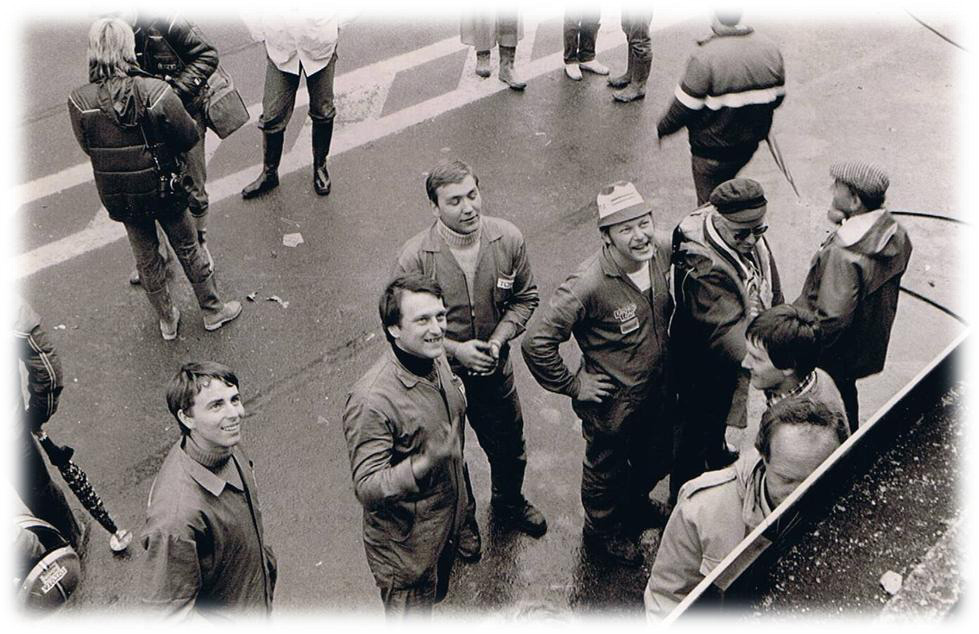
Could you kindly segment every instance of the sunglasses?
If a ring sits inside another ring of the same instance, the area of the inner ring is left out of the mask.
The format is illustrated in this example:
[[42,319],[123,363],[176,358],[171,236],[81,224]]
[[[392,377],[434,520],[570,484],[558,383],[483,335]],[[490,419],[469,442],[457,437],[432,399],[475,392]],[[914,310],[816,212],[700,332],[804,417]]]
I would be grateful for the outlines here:
[[740,229],[732,231],[732,235],[735,240],[742,241],[746,240],[749,236],[760,237],[768,230],[768,225],[762,225],[748,229]]

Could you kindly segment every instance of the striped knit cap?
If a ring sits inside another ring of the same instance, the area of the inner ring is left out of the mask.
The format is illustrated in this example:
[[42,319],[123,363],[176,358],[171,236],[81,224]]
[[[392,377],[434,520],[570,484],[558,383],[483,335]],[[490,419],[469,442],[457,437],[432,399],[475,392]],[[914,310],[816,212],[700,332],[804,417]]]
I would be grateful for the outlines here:
[[889,185],[889,179],[885,172],[877,165],[861,161],[849,161],[836,163],[831,166],[830,173],[833,178],[868,196],[879,198],[884,196]]

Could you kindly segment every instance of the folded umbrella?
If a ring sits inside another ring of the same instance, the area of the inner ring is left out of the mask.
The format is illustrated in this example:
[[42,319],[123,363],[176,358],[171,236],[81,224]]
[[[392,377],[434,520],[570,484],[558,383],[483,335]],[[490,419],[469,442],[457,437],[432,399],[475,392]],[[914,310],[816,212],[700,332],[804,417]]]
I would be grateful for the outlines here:
[[33,434],[44,450],[52,464],[56,466],[71,490],[86,509],[110,534],[110,548],[115,552],[124,551],[129,545],[132,539],[132,535],[130,531],[118,528],[106,510],[102,501],[95,491],[86,473],[79,468],[71,459],[74,452],[73,448],[66,446],[57,446],[44,431],[38,431]]

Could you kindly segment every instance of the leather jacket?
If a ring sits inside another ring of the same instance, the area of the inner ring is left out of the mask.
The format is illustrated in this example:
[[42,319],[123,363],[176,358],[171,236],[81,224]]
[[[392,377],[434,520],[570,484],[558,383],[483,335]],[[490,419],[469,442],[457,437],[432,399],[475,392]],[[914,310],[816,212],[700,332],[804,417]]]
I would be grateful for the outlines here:
[[139,16],[134,26],[137,62],[144,71],[170,84],[190,114],[195,115],[203,109],[207,80],[218,66],[218,55],[216,49],[205,40],[199,28],[184,19]]

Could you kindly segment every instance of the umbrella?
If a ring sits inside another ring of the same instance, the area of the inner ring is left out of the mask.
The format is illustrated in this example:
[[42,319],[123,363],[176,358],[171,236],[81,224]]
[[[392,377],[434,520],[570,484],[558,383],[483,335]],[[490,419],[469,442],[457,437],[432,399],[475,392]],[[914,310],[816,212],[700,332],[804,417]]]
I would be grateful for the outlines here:
[[770,133],[766,140],[771,153],[777,166],[793,189],[797,197],[801,199],[801,197],[793,178],[786,165],[784,159],[776,141],[774,134]]
[[43,430],[33,433],[50,460],[59,470],[63,478],[69,487],[89,513],[111,534],[110,541],[110,548],[115,552],[124,551],[129,545],[132,539],[132,535],[130,531],[118,528],[106,510],[102,501],[93,488],[87,474],[78,467],[71,459],[75,450],[67,446],[57,446]]

